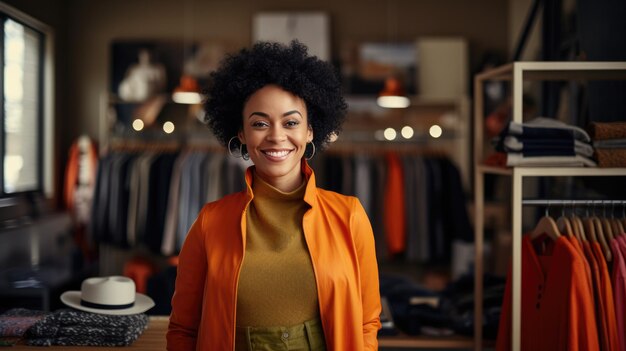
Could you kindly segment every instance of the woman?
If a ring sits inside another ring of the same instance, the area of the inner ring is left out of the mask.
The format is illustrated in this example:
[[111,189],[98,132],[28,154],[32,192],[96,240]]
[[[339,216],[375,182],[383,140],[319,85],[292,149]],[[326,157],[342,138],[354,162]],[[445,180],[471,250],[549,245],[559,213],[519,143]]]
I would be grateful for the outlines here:
[[372,230],[364,209],[357,199],[317,188],[313,172],[306,162],[339,129],[347,108],[338,81],[331,66],[307,54],[306,47],[295,41],[288,46],[272,43],[259,43],[225,59],[219,69],[212,74],[208,100],[205,105],[208,124],[216,136],[229,150],[251,160],[255,164],[246,171],[247,190],[227,196],[204,206],[190,230],[180,253],[177,280],[167,336],[168,350],[376,350],[380,308],[378,274]]

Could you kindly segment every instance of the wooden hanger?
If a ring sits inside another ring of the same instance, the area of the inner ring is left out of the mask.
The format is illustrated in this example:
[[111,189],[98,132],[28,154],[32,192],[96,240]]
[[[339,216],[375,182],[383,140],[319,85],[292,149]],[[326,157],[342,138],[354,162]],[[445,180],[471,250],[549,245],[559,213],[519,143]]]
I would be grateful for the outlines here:
[[598,238],[596,234],[595,226],[591,217],[586,217],[582,222],[584,225],[584,229],[588,239],[592,242],[599,242]]
[[619,219],[615,218],[613,218],[612,217],[611,222],[613,226],[613,233],[615,237],[617,237],[623,235],[624,235],[625,231],[624,227],[622,223]]
[[566,236],[571,237],[577,237],[573,228],[572,224],[570,220],[566,215],[565,217],[564,209],[562,209],[562,212],[560,217],[556,220],[557,227],[560,233],[564,233]]
[[587,234],[583,225],[582,219],[576,215],[572,215],[571,221],[576,225],[574,226],[578,229],[579,239],[582,241],[588,241]]
[[561,235],[561,234],[557,225],[553,218],[549,216],[548,210],[546,207],[546,211],[544,216],[540,218],[538,222],[533,230],[530,235],[533,240],[540,236],[540,235],[545,234],[553,240],[557,240]]
[[601,217],[600,220],[608,241],[611,242],[611,240],[615,239],[615,233],[613,230],[613,225],[611,224],[611,220],[605,217]]
[[594,215],[590,217],[590,218],[594,226],[596,232],[596,236],[603,250],[606,261],[612,261],[612,254],[609,246],[610,238],[608,238],[608,234],[605,233],[602,223],[598,217]]
[[614,205],[613,203],[611,214],[611,219],[610,219],[613,229],[613,233],[616,238],[624,234],[625,232],[624,227],[622,223],[619,219],[615,217],[615,210]]
[[580,231],[580,227],[579,229],[578,225],[573,218],[569,218],[569,222],[570,222],[574,237],[580,241],[582,242],[582,239],[583,241]]
[[574,233],[576,234],[578,239],[581,241],[587,241],[586,235],[585,232],[582,221],[577,215],[572,201],[572,211],[570,217],[570,222],[571,222],[574,229]]
[[610,246],[610,242],[615,238],[615,236],[613,232],[613,228],[609,219],[606,214],[606,206],[605,204],[603,211],[603,216],[598,218],[602,224],[606,239]]
[[613,232],[613,227],[609,219],[605,217],[600,217],[599,219],[602,224],[604,232],[606,235],[607,240],[612,240],[616,237],[615,236]]

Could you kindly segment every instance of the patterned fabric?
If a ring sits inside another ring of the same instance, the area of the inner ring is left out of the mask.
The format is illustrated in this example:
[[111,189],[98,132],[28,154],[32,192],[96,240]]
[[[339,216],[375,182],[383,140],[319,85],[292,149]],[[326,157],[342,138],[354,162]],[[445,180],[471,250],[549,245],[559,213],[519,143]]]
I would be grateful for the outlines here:
[[594,140],[598,140],[617,139],[626,138],[626,122],[592,122],[589,126],[589,133]]
[[44,318],[45,312],[36,310],[32,310],[21,308],[13,308],[0,315],[0,337],[20,337],[35,323]]
[[47,315],[28,330],[25,335],[26,340],[29,345],[42,346],[62,345],[67,346],[127,346],[133,343],[143,332],[147,328],[148,318],[146,314],[124,315],[119,316],[98,314],[67,309],[61,309]]
[[598,161],[598,166],[606,168],[615,167],[626,167],[626,149],[605,149],[597,148],[596,151],[596,157]]

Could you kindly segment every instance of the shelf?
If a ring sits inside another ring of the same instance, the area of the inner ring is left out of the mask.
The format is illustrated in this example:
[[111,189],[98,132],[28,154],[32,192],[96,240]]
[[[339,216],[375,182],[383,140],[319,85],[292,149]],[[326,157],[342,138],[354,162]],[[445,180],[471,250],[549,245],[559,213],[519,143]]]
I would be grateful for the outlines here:
[[485,174],[492,174],[514,176],[512,175],[543,177],[541,176],[550,177],[585,176],[626,176],[626,168],[608,168],[586,167],[518,167],[506,168],[481,165],[476,167],[478,172]]
[[508,168],[493,166],[480,165],[476,165],[476,171],[480,173],[486,174],[507,175],[509,176],[513,174],[512,168]]
[[[443,337],[421,336],[383,336],[385,337],[378,337],[379,347],[415,348],[434,348],[469,349],[474,347],[474,339],[471,337],[455,336]],[[483,346],[488,347],[492,347],[495,345],[495,341],[483,341]]]
[[522,176],[550,176],[557,177],[561,176],[565,177],[570,176],[626,176],[626,168],[608,168],[586,167],[551,167],[547,168],[539,167],[515,167],[513,173]]
[[621,80],[626,79],[626,62],[584,62],[559,61],[555,62],[514,62],[476,75],[476,78],[483,80],[509,80],[514,79],[512,75],[519,72],[524,74],[523,80],[575,80],[579,79],[596,80]]

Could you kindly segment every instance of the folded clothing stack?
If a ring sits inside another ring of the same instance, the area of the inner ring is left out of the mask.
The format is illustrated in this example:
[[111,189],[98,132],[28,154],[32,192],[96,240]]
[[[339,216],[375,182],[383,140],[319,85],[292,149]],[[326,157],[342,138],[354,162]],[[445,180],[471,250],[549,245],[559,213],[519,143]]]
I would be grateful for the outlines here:
[[497,151],[506,153],[506,166],[531,166],[595,167],[596,163],[592,160],[594,150],[590,143],[591,139],[589,135],[584,129],[549,118],[538,117],[525,123],[509,122],[495,141],[495,147]]
[[141,335],[148,325],[148,317],[145,313],[129,315],[106,315],[67,309],[61,309],[47,315],[30,327],[24,336],[28,345],[39,346],[50,346],[54,345],[71,346],[127,346],[131,344]]
[[589,126],[588,130],[592,139],[595,150],[595,156],[599,167],[626,167],[626,122],[592,122]]
[[0,315],[0,337],[20,337],[33,325],[45,317],[46,313],[42,311],[19,308],[13,308]]

